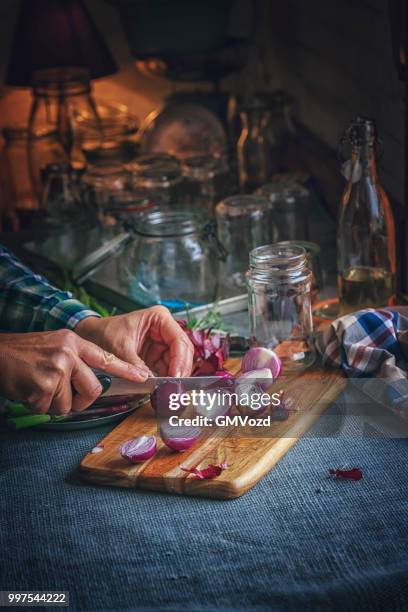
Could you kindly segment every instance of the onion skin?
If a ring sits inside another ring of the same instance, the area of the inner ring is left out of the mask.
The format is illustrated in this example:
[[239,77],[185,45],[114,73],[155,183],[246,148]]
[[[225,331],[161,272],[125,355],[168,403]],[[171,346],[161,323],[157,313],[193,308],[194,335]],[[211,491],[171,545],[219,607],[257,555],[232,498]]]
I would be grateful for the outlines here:
[[198,427],[184,427],[172,426],[167,422],[160,424],[160,435],[165,445],[171,449],[180,452],[187,450],[193,446],[197,441],[201,433],[201,429]]
[[269,368],[272,374],[273,379],[277,379],[280,374],[282,369],[282,363],[277,354],[273,351],[264,347],[253,347],[244,356],[242,362],[242,372],[244,373],[253,370],[257,370],[267,368]]
[[170,399],[170,395],[174,393],[180,395],[185,392],[185,388],[180,380],[175,379],[174,381],[168,381],[161,384],[155,389],[151,395],[151,405],[156,414],[162,416],[169,416],[176,413],[180,414],[185,410],[185,406],[181,406],[175,411],[170,410],[169,405]]
[[129,440],[122,444],[120,448],[120,453],[122,457],[131,463],[139,463],[151,458],[157,452],[157,441],[155,435],[151,436],[140,436]]

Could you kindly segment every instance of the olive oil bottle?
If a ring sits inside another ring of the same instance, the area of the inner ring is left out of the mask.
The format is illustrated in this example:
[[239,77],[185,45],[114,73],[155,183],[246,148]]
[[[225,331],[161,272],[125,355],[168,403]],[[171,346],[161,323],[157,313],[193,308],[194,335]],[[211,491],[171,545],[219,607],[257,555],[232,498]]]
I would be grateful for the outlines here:
[[343,174],[347,181],[340,208],[337,235],[338,267],[338,281],[340,313],[344,314],[365,308],[374,308],[391,305],[395,302],[395,278],[396,272],[395,229],[392,211],[387,195],[379,183],[376,165],[376,134],[374,122],[369,119],[357,117],[346,130],[342,143],[351,146],[351,158],[343,163]]

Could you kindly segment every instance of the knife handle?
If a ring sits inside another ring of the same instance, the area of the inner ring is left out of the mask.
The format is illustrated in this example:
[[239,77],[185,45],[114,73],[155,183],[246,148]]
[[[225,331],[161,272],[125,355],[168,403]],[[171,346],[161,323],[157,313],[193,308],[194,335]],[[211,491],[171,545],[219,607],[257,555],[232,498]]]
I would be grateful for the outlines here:
[[108,374],[100,372],[94,372],[96,376],[102,387],[101,397],[104,393],[106,393],[107,392],[111,385],[112,381],[112,379]]

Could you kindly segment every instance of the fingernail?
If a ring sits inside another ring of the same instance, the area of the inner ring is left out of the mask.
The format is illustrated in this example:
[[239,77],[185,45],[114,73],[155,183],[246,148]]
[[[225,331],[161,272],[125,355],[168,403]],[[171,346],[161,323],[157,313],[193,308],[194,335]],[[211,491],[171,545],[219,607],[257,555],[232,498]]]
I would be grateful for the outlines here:
[[134,366],[132,369],[133,372],[135,376],[140,377],[142,377],[144,382],[148,378],[149,374],[149,371],[146,369]]

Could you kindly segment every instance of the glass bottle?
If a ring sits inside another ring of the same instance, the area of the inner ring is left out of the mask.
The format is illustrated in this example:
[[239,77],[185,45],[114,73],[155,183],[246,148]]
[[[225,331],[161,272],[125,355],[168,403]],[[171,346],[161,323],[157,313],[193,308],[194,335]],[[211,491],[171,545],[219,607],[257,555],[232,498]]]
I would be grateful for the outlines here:
[[242,129],[237,146],[238,170],[240,188],[243,192],[248,193],[252,192],[267,181],[270,173],[269,146],[266,137],[266,130],[269,120],[270,112],[262,106],[255,103],[255,104],[242,109],[240,114],[242,125]]
[[337,232],[338,266],[338,284],[341,315],[360,309],[380,307],[393,304],[395,299],[396,254],[395,247],[395,229],[392,211],[388,198],[378,179],[375,150],[376,134],[374,122],[370,119],[358,117],[348,127],[342,142],[351,145],[351,159],[343,163],[343,174],[347,181],[342,199]]
[[311,296],[312,274],[309,268],[305,249],[296,245],[263,245],[251,251],[249,258],[249,269],[247,276],[248,300],[251,344],[255,346],[264,346],[275,350],[281,358],[286,370],[296,370],[310,366],[316,357],[311,339],[313,329],[311,309]]
[[175,205],[179,206],[184,204],[183,197],[183,178],[179,161],[175,157],[165,154],[153,155],[140,156],[126,166],[129,176],[130,188],[140,192],[144,191],[147,195],[152,192],[161,194],[167,205]]

